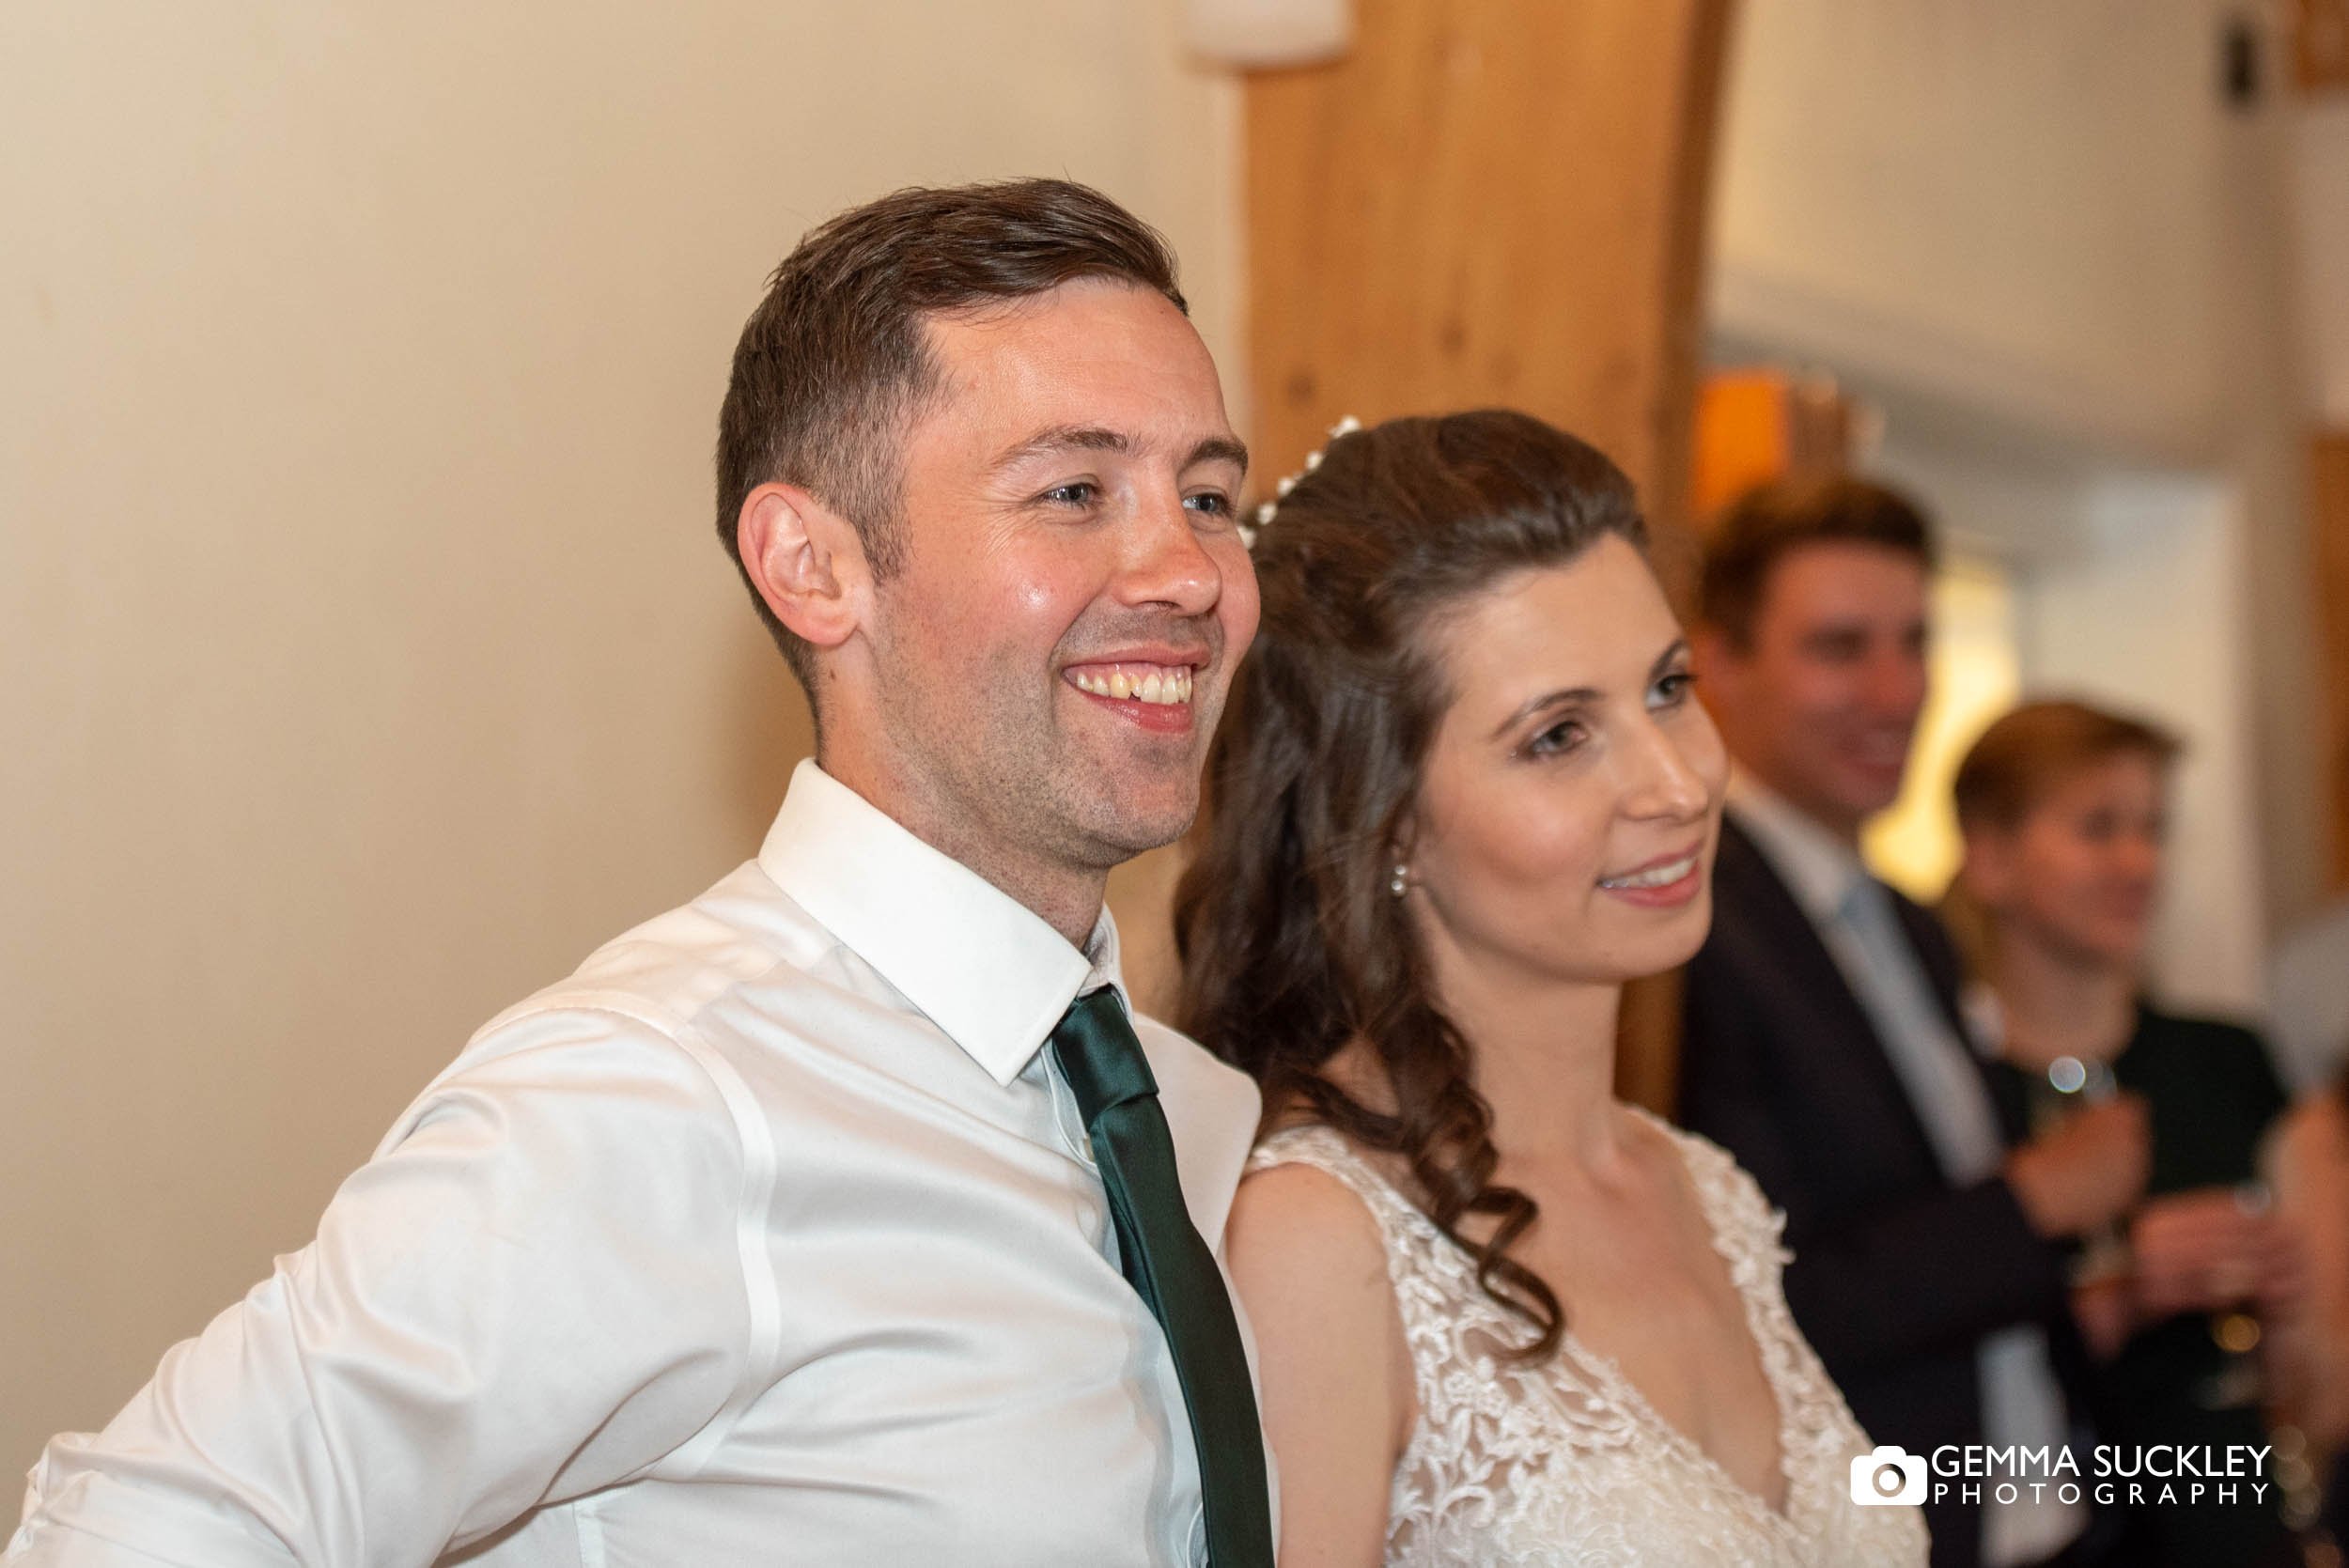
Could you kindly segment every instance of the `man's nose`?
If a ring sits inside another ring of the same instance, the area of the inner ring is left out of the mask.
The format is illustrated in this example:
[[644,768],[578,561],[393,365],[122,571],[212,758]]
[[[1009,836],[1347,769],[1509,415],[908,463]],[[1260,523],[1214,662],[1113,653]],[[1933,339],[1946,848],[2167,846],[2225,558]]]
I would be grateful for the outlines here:
[[1152,498],[1136,508],[1127,532],[1127,546],[1120,563],[1116,590],[1120,601],[1135,607],[1163,608],[1184,615],[1203,614],[1214,607],[1221,589],[1221,572],[1200,537],[1194,516],[1178,494]]
[[2122,838],[2117,858],[2123,871],[2132,877],[2149,884],[2157,880],[2161,867],[2163,846],[2158,838],[2147,833],[2127,833]]
[[1914,713],[1924,702],[1929,691],[1930,673],[1926,659],[1921,653],[1904,646],[1880,649],[1869,660],[1865,691],[1870,706],[1881,714]]

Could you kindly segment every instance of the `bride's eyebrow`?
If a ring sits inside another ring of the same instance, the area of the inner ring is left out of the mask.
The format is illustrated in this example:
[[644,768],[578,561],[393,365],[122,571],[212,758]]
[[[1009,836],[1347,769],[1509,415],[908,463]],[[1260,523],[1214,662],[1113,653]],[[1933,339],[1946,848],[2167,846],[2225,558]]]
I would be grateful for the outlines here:
[[1490,738],[1500,739],[1519,723],[1551,706],[1579,706],[1596,703],[1602,695],[1595,688],[1579,687],[1555,691],[1539,695],[1521,705],[1493,730]]
[[[1491,738],[1499,739],[1514,727],[1548,707],[1588,705],[1599,701],[1603,693],[1592,687],[1579,687],[1554,691],[1535,696],[1520,706],[1493,730]],[[1689,650],[1686,637],[1673,639],[1651,664],[1649,679],[1653,681],[1667,673],[1674,663],[1688,656]]]

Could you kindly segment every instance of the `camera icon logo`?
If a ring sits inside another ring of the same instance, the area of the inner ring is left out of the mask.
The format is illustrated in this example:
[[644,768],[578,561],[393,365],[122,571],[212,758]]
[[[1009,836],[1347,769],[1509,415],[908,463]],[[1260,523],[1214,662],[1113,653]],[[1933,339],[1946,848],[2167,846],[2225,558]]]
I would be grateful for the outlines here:
[[1854,1456],[1849,1463],[1850,1494],[1855,1504],[1870,1506],[1921,1505],[1925,1499],[1927,1467],[1923,1457],[1911,1454],[1898,1445],[1878,1445],[1871,1453]]

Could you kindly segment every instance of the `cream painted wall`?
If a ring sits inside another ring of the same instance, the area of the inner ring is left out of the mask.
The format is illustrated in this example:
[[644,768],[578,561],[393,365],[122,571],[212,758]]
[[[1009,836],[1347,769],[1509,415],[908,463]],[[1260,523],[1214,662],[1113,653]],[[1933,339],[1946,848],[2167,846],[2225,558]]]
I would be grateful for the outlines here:
[[2224,210],[2236,118],[2217,101],[2217,26],[2231,0],[1750,0],[1741,8],[1722,129],[1713,280],[1716,316],[1735,325],[1840,326],[1851,354],[1947,393],[1998,402],[2020,417],[2054,419],[2067,433],[2180,453],[2210,450],[2223,419],[2232,324],[2209,307],[2241,265]]
[[[2320,893],[2319,746],[2300,446],[2305,394],[2293,287],[2294,141],[2283,60],[2269,53],[2265,97],[2252,109],[2230,108],[2218,95],[2220,24],[2236,14],[2273,22],[2281,12],[2221,0],[1749,0],[1742,6],[1722,127],[1711,305],[1718,342],[1744,358],[1764,353],[1823,365],[1886,411],[1893,442],[1954,455],[1961,484],[1920,489],[2022,565],[2069,551],[2124,573],[2130,542],[2089,539],[2095,488],[2197,475],[2236,497],[2222,529],[2241,564],[2225,613],[2177,628],[2176,654],[2240,675],[2225,698],[2240,716],[2211,742],[2237,748],[2224,799],[2247,822],[2214,830],[2249,854],[2253,874],[2226,883],[2241,904],[2211,914],[2256,944],[2263,925],[2309,908]],[[2080,660],[2127,659],[2133,633],[2118,627],[2101,650],[2075,647]]]
[[1049,171],[1094,180],[1171,231],[1207,340],[1238,387],[1234,91],[1181,61],[1173,7],[1126,0],[714,1],[659,8],[502,5],[18,0],[0,20],[0,1471],[29,1462],[46,1433],[103,1422],[162,1352],[303,1241],[334,1186],[476,1024],[626,925],[693,893],[752,849],[806,735],[802,711],[711,533],[707,466],[728,352],[767,272],[811,221],[894,185]]

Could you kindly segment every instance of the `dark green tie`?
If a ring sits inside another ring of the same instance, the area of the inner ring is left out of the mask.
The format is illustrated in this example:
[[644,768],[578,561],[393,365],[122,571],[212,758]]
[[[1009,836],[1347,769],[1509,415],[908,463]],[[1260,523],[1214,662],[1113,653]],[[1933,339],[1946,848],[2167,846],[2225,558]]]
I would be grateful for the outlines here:
[[1104,987],[1077,999],[1053,1032],[1050,1045],[1084,1122],[1106,1191],[1125,1276],[1159,1323],[1170,1346],[1198,1453],[1210,1568],[1272,1568],[1274,1558],[1261,1435],[1248,1367],[1236,1318],[1214,1256],[1191,1223],[1181,1191],[1174,1152],[1151,1070],[1114,991]]

